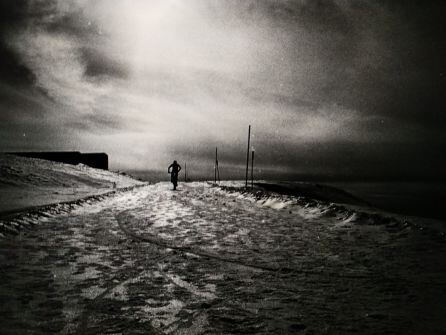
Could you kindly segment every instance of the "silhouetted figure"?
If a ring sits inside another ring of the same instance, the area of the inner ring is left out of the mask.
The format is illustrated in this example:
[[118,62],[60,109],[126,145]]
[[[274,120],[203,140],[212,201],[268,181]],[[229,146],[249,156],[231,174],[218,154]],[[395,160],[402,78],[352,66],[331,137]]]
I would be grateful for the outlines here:
[[177,162],[175,159],[174,161],[168,168],[168,173],[172,174],[171,175],[171,182],[173,183],[174,189],[175,190],[176,190],[178,181],[178,175],[180,170],[181,172],[181,167]]

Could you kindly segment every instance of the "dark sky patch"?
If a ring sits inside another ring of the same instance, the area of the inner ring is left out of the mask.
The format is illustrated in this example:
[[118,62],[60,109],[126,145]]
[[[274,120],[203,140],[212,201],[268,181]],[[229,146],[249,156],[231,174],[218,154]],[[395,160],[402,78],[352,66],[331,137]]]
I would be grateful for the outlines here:
[[85,65],[85,70],[84,74],[87,78],[94,79],[103,79],[108,77],[124,79],[128,77],[128,71],[125,66],[121,63],[111,58],[105,53],[97,50],[93,48],[80,48],[80,52],[81,62]]
[[4,0],[0,2],[0,29],[2,29],[2,34],[4,30],[13,28],[22,23],[27,19],[29,15],[28,10],[28,0]]
[[430,128],[434,131],[445,126],[446,118],[446,104],[441,92],[446,91],[445,71],[446,67],[445,40],[442,36],[446,28],[444,17],[446,10],[446,3],[438,1],[428,2],[385,1],[380,3],[358,2],[354,5],[350,2],[345,2],[343,8],[328,1],[306,2],[305,9],[292,9],[294,19],[298,22],[303,18],[304,25],[308,27],[323,27],[329,39],[320,41],[318,56],[322,58],[325,67],[320,69],[323,74],[318,85],[319,96],[321,100],[328,102],[332,101],[365,114],[381,116]]
[[6,0],[0,2],[0,81],[6,84],[25,87],[33,84],[35,80],[35,76],[29,68],[25,66],[21,59],[19,54],[12,49],[8,44],[9,33],[25,25],[29,16],[28,7],[28,0]]
[[[420,142],[410,144],[397,142],[386,142],[378,144],[349,142],[311,143],[286,143],[271,139],[265,143],[256,143],[256,169],[265,170],[262,175],[266,178],[268,169],[274,167],[269,173],[268,178],[278,178],[285,179],[306,177],[317,178],[327,178],[335,180],[434,180],[446,179],[446,175],[440,167],[444,160],[441,155],[444,148],[440,143]],[[222,171],[228,173],[234,166],[234,177],[242,178],[244,161],[246,160],[246,153],[241,146],[226,147],[219,147],[219,158]],[[181,161],[188,161],[196,164],[205,162],[204,166],[211,166],[215,152],[208,147],[194,147],[194,161],[184,154],[192,150],[186,146],[171,153]]]
[[73,12],[69,12],[59,16],[49,21],[45,26],[48,32],[58,34],[65,34],[73,36],[79,38],[90,39],[90,37],[98,36],[101,34],[101,30],[94,21],[89,20],[85,15],[85,13],[79,9]]
[[16,86],[24,87],[29,86],[34,84],[36,78],[34,74],[28,67],[24,65],[19,55],[14,51],[3,43],[3,41],[0,41],[0,80],[5,83]]

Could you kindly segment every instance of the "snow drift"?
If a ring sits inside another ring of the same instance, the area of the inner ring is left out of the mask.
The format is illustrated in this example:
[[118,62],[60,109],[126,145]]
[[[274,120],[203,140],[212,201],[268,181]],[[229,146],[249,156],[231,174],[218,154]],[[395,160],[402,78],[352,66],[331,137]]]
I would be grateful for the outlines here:
[[10,212],[20,210],[25,208],[69,201],[104,193],[114,189],[133,186],[143,183],[125,175],[109,171],[92,168],[81,164],[77,165],[72,165],[32,158],[27,158],[4,154],[0,154],[0,213]]

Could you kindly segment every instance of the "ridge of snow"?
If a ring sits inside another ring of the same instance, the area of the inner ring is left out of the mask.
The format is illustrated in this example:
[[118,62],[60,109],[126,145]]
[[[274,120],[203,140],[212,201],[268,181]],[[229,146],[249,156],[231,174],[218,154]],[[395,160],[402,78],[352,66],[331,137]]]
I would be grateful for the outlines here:
[[92,168],[82,164],[72,165],[34,158],[28,158],[5,154],[0,154],[0,213],[19,210],[30,207],[46,205],[61,202],[71,201],[89,196],[105,193],[111,190],[143,184],[143,183],[128,176],[110,171]]

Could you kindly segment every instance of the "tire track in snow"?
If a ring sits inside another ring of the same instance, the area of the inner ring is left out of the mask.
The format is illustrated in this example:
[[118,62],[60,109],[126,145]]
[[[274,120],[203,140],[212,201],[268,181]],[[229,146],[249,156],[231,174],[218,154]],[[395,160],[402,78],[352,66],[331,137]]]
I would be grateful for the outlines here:
[[[97,302],[110,294],[118,287],[139,277],[148,271],[144,269],[135,276],[122,280],[117,283],[114,283],[108,287],[100,294],[91,300],[84,308],[80,316],[79,330],[75,333],[86,334],[90,333],[88,329],[89,313],[92,308]],[[150,326],[150,330],[157,334],[165,334],[154,326]],[[154,260],[155,262],[159,262],[163,260],[170,255],[163,255]],[[114,277],[111,281],[113,282]]]
[[144,236],[139,235],[135,233],[126,227],[125,226],[125,222],[130,215],[126,214],[132,210],[126,210],[115,215],[115,217],[121,230],[125,233],[124,234],[133,239],[141,241],[146,242],[165,248],[176,250],[182,253],[187,253],[195,255],[200,257],[214,259],[222,262],[234,264],[258,270],[273,272],[280,272],[284,271],[289,272],[293,270],[285,267],[273,267],[245,262],[235,259],[228,258],[206,252],[202,250],[194,248],[186,247],[182,246],[172,245],[154,237]]

